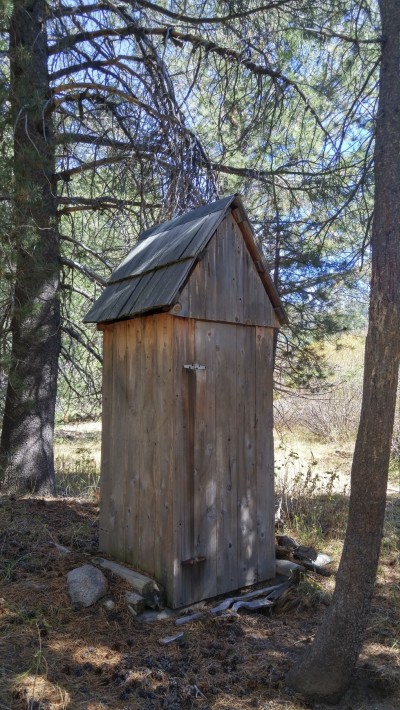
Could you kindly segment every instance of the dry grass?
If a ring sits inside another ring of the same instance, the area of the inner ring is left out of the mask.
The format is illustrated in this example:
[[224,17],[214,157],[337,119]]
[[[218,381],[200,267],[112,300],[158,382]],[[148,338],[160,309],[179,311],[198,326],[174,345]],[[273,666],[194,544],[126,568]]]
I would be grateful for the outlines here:
[[101,450],[101,421],[96,422],[72,423],[57,427],[55,437],[55,464],[58,495],[70,497],[98,497]]

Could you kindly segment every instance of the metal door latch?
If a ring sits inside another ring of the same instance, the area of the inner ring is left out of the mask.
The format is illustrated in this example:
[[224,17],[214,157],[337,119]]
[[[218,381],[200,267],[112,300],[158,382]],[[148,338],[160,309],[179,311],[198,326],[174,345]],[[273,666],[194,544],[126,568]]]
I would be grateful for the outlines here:
[[204,556],[195,556],[197,557],[193,557],[186,560],[181,561],[181,565],[184,566],[192,566],[206,561],[206,557]]
[[185,364],[183,367],[188,370],[206,370],[206,367],[207,366],[196,363],[192,363],[194,364]]

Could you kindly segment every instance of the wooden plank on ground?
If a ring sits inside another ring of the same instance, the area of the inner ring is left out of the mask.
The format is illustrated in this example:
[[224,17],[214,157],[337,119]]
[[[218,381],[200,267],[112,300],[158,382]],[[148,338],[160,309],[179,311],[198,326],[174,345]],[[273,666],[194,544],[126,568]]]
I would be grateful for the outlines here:
[[164,608],[164,589],[158,582],[150,577],[119,563],[99,557],[92,558],[94,564],[110,571],[114,574],[123,579],[139,594],[143,597],[147,605],[154,609],[160,609]]
[[[282,583],[244,593],[227,598],[214,607],[205,611],[194,613],[178,618],[175,623],[178,627],[195,620],[202,618],[208,614],[220,614],[229,610],[232,605],[238,602],[243,604],[247,601],[255,599],[262,595],[266,595],[272,603],[281,597],[290,587],[295,583],[289,580]],[[258,608],[256,606],[252,608]]]

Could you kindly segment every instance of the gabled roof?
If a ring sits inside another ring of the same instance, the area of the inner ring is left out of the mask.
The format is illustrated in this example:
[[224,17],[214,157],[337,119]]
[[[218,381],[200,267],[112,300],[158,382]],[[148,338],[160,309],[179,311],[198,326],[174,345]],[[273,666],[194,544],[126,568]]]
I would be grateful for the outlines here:
[[254,235],[241,201],[238,196],[233,195],[201,207],[146,231],[139,238],[138,242],[112,274],[105,289],[84,318],[85,322],[106,322],[128,318],[151,311],[166,310],[172,307],[195,265],[215,231],[229,210],[233,211],[261,279],[280,321],[286,323],[286,317],[280,299],[267,270],[262,266],[263,258],[256,243]]

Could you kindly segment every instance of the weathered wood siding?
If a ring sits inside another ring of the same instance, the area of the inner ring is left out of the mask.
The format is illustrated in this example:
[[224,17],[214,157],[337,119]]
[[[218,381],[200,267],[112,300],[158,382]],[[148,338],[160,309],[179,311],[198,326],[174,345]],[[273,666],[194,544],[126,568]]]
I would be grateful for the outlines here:
[[[178,306],[170,313],[153,314],[102,326],[104,335],[103,422],[100,524],[100,549],[153,575],[166,587],[169,605],[178,607],[272,577],[275,570],[272,421],[272,362],[273,334],[278,321],[239,228],[229,213],[217,230],[181,294]],[[181,563],[194,558],[206,558],[201,562],[189,566]]]
[[280,324],[266,293],[239,228],[230,212],[217,229],[201,259],[194,269],[178,300],[179,304],[175,306],[174,313],[180,316],[215,321],[273,327],[279,328]]
[[[272,419],[272,328],[210,322],[159,314],[116,323],[104,327],[103,429],[100,527],[100,546],[102,550],[155,576],[166,588],[170,605],[179,607],[274,575],[274,517]],[[191,566],[181,566],[182,561],[203,556],[207,561]],[[190,370],[184,365],[201,364],[205,369]]]
[[173,319],[165,314],[119,322],[104,327],[103,423],[100,522],[100,549],[120,560],[126,561],[153,575],[169,587],[172,583],[173,570],[171,566],[173,534],[172,508],[175,485],[174,454],[173,449],[174,425],[172,411],[174,398],[173,359]]
[[[175,606],[179,606],[210,597],[274,576],[275,567],[272,415],[272,363],[273,329],[267,328],[178,319],[176,325],[180,332],[176,342],[175,370],[176,376],[175,389],[182,393],[175,401],[176,441],[182,444],[176,446],[176,471],[182,483],[176,490],[175,526],[180,535],[176,546],[177,558],[173,597]],[[180,561],[192,557],[205,557],[206,561],[192,566],[180,567]],[[183,364],[201,364],[205,369],[185,370]],[[180,439],[180,429],[188,433]]]

